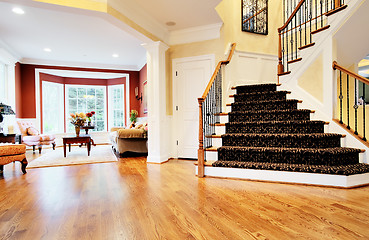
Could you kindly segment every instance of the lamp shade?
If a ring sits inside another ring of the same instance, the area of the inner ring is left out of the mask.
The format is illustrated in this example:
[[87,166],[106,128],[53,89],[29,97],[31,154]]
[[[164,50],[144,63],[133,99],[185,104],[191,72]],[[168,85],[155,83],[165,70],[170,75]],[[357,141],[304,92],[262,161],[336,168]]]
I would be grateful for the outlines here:
[[15,112],[12,110],[11,106],[1,103],[0,104],[0,114],[5,115],[15,115]]

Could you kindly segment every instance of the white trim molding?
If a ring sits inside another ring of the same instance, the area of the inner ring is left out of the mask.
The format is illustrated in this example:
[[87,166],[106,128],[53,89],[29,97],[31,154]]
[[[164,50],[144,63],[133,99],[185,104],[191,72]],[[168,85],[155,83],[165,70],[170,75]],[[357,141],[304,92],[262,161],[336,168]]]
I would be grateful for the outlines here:
[[213,24],[201,26],[190,28],[179,30],[175,30],[170,32],[169,37],[169,41],[170,45],[173,45],[189,43],[202,41],[216,39],[220,38],[220,30],[223,24],[224,23],[215,23],[217,24]]

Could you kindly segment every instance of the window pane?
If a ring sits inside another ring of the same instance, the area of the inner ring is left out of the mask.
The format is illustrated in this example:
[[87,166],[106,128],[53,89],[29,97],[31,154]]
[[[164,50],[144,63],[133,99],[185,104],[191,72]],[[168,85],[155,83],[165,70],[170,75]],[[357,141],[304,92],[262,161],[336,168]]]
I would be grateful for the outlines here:
[[[105,107],[105,94],[106,88],[101,86],[81,86],[68,85],[68,92],[70,92],[72,88],[77,94],[76,99],[70,98],[66,101],[68,104],[67,108],[69,113],[81,112],[86,113],[93,111],[97,113],[91,118],[93,125],[94,123],[96,127],[95,131],[104,131],[106,128],[105,120],[106,116],[105,117],[106,112]],[[74,126],[68,122],[67,128],[68,132],[74,132]]]
[[64,116],[63,103],[63,85],[61,84],[44,81],[42,83],[42,103],[43,109],[42,107],[43,119],[43,131],[46,133],[52,133],[63,132],[63,127],[64,121],[63,114]]
[[69,88],[68,95],[69,98],[76,98],[77,96],[77,89],[75,88]]

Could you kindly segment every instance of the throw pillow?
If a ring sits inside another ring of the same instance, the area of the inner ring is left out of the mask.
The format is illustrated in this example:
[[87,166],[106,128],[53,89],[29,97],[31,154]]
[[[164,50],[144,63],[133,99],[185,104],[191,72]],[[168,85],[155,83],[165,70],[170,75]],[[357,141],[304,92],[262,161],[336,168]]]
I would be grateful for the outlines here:
[[27,134],[30,135],[34,136],[35,135],[39,135],[39,131],[33,127],[28,127],[27,130]]

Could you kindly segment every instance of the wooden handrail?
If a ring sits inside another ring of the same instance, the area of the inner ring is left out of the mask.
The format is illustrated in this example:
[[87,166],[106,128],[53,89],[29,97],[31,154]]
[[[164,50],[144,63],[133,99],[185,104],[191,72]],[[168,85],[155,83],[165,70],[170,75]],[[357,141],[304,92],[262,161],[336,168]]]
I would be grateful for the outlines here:
[[215,70],[204,92],[204,93],[201,98],[204,100],[208,94],[213,83],[220,69],[221,65],[225,64],[225,65],[229,63],[234,53],[236,45],[236,43],[232,43],[232,47],[227,59],[228,60],[223,61],[219,61]]
[[245,23],[258,15],[267,9],[265,6],[264,8],[260,10],[252,16],[250,16],[250,17],[243,21],[243,23]]
[[296,7],[290,16],[282,27],[278,28],[278,32],[280,32],[284,30],[288,25],[296,14],[298,10],[299,10],[301,6],[305,1],[306,0],[301,0]]
[[229,63],[234,53],[236,45],[236,43],[232,43],[231,48],[231,50],[226,61],[219,61],[215,70],[206,88],[202,97],[198,98],[199,108],[199,139],[198,160],[198,172],[197,176],[200,177],[204,177],[205,170],[204,168],[205,162],[204,141],[204,135],[203,116],[202,107],[209,92],[219,72],[221,67],[223,64],[225,65]]
[[339,65],[337,65],[339,64],[335,61],[334,60],[332,66],[334,70],[338,69],[339,70],[358,80],[368,85],[369,85],[369,80],[349,70]]

